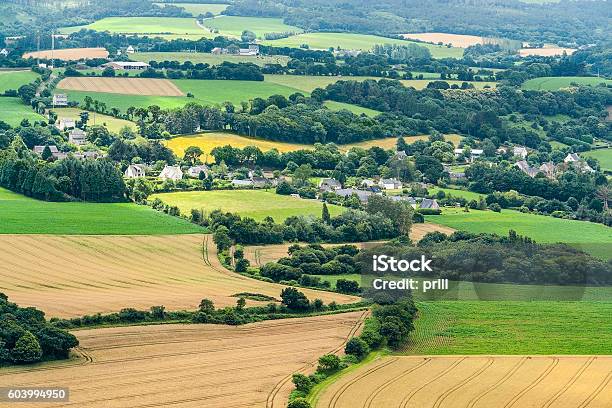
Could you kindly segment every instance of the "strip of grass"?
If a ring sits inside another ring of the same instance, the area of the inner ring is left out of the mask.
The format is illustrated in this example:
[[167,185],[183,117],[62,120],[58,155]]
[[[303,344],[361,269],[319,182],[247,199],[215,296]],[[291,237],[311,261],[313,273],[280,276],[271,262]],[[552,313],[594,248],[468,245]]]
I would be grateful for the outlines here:
[[203,21],[203,26],[219,30],[219,34],[223,34],[239,38],[244,30],[252,31],[259,38],[263,38],[264,34],[274,32],[278,33],[283,32],[288,32],[301,33],[302,29],[298,27],[284,24],[282,18],[253,17],[231,16],[222,15],[211,19],[207,19]]
[[40,201],[0,188],[0,234],[61,234],[84,235],[152,235],[198,233],[205,232],[205,230],[187,221],[158,212],[148,207],[129,203],[83,203],[79,202],[61,203]]
[[437,355],[458,354],[501,354],[505,355],[538,354],[612,354],[612,344],[607,338],[612,329],[612,302],[596,302],[592,301],[572,302],[537,301],[532,302],[464,301],[418,302],[419,315],[415,323],[415,330],[411,335],[411,340],[403,354],[433,354]]
[[[137,129],[136,123],[127,120],[116,118],[114,117],[93,112],[89,112],[88,126],[105,126],[110,131],[116,133],[121,129],[126,126],[135,130]],[[83,110],[76,108],[57,108],[53,111],[58,115],[58,119],[71,118],[79,120],[80,114]]]
[[0,120],[5,122],[12,126],[18,126],[23,119],[27,119],[31,122],[45,120],[45,117],[33,111],[31,107],[23,103],[20,98],[12,97],[0,97]]
[[595,86],[599,84],[604,83],[608,85],[612,85],[612,80],[608,80],[603,78],[591,77],[540,77],[538,78],[530,79],[522,84],[521,88],[528,90],[557,90],[563,88],[570,87],[572,83],[576,83],[580,85],[586,85]]
[[[158,198],[170,205],[178,206],[182,212],[187,214],[193,209],[201,209],[207,213],[217,209],[230,212],[237,213],[242,216],[253,218],[260,221],[269,216],[277,222],[281,222],[289,217],[302,215],[306,216],[321,217],[322,205],[320,201],[308,199],[302,199],[276,194],[273,189],[269,191],[261,190],[223,190],[167,193],[151,195],[150,200]],[[332,216],[340,214],[345,208],[333,205],[327,205]]]
[[477,200],[481,197],[485,197],[485,195],[465,190],[452,189],[450,188],[433,187],[428,189],[429,194],[435,194],[439,191],[444,191],[447,195],[451,195],[455,197],[462,197],[468,200]]
[[379,115],[381,112],[376,110],[363,107],[357,105],[340,102],[332,101],[325,101],[324,105],[333,111],[348,110],[355,114],[359,115],[364,114],[367,116],[372,117]]

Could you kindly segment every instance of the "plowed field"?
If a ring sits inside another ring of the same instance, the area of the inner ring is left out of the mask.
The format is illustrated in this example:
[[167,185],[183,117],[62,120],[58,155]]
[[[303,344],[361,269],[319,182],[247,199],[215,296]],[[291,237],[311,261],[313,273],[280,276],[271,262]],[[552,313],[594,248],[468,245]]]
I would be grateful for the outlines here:
[[77,91],[84,91],[106,93],[112,93],[130,95],[163,96],[184,96],[183,92],[171,81],[166,79],[142,78],[120,78],[98,77],[68,77],[59,82],[57,87],[61,89]]
[[[0,371],[0,386],[69,386],[69,403],[42,403],[46,407],[111,408],[195,407],[218,408],[245,407],[281,407],[287,404],[291,373],[310,367],[321,354],[341,351],[348,337],[358,332],[365,311],[342,314],[257,323],[238,327],[211,325],[171,325],[128,327],[84,330],[76,332],[80,340],[79,359],[38,367],[15,367]],[[41,403],[17,403],[22,408],[37,408]]]
[[[258,293],[278,298],[283,286],[255,280],[227,271],[218,261],[215,246],[207,235],[188,235],[156,236],[57,236],[35,235],[0,235],[0,292],[6,293],[11,300],[22,306],[34,306],[46,312],[48,317],[73,317],[87,314],[116,312],[125,307],[147,309],[154,305],[164,305],[168,310],[195,309],[202,298],[209,298],[219,307],[235,305],[237,298],[231,295],[243,292]],[[347,303],[358,299],[334,293],[302,289],[309,299],[321,298],[326,304],[334,300],[339,303]],[[203,242],[207,249],[203,251]]]
[[350,408],[356,407],[379,408],[395,407],[434,408],[554,408],[602,408],[612,406],[612,356],[448,356],[430,357],[386,357],[352,372],[331,385],[320,398],[317,407]]
[[69,61],[85,59],[103,58],[107,58],[109,54],[105,48],[73,48],[67,49],[46,50],[27,53],[23,55],[23,59],[32,58],[55,59]]

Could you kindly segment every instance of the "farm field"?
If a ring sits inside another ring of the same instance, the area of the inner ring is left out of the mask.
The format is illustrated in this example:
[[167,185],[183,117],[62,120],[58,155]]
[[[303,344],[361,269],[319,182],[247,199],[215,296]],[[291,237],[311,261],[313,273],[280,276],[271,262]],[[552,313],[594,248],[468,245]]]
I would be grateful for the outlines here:
[[543,48],[525,48],[519,50],[519,55],[523,57],[528,56],[556,56],[565,54],[570,55],[574,53],[576,49],[569,48],[565,48],[553,46],[546,46]]
[[447,195],[451,195],[455,197],[462,197],[468,200],[477,200],[481,197],[486,197],[486,195],[473,192],[465,190],[454,189],[450,188],[443,188],[435,186],[437,187],[428,188],[428,192],[431,194],[435,194],[439,191],[444,191]]
[[[360,147],[366,149],[371,147],[376,146],[380,147],[384,149],[396,149],[397,137],[390,137],[392,138],[379,139],[371,140],[344,145],[340,146],[342,150],[348,150],[353,147]],[[446,141],[452,143],[457,147],[463,136],[456,134],[448,134],[444,136]],[[409,144],[414,142],[418,140],[427,140],[429,136],[427,135],[417,135],[415,136],[404,136],[404,140]]]
[[29,70],[22,70],[20,71],[0,71],[0,94],[4,93],[5,91],[10,89],[14,90],[18,90],[19,87],[34,81],[39,77],[39,74]]
[[166,79],[148,78],[117,78],[95,77],[69,77],[60,81],[57,88],[61,89],[77,91],[87,91],[99,93],[112,93],[126,95],[165,96],[186,96],[172,81]]
[[153,3],[163,8],[166,5],[170,5],[184,8],[188,12],[192,14],[192,16],[196,17],[201,14],[206,14],[208,11],[216,15],[219,14],[227,8],[228,4],[212,4],[180,3]]
[[5,122],[12,126],[18,126],[23,119],[27,119],[31,122],[36,121],[41,121],[46,119],[45,117],[33,111],[31,107],[24,104],[20,98],[16,97],[0,97],[0,120]]
[[161,234],[181,234],[203,232],[202,228],[183,220],[156,211],[148,207],[129,203],[91,203],[69,202],[68,203],[39,201],[10,191],[0,187],[0,214],[2,214],[2,224],[0,224],[0,238],[5,234],[61,234],[84,235],[102,235],[117,234],[121,235],[140,234],[150,235]]
[[440,42],[444,44],[450,44],[454,47],[465,48],[475,45],[484,43],[483,37],[471,35],[440,33],[410,33],[401,35],[407,39],[419,40],[425,42],[437,44]]
[[[413,42],[406,40],[395,39],[365,34],[322,32],[314,32],[295,35],[290,37],[276,40],[264,40],[262,44],[282,47],[283,46],[298,47],[303,44],[308,44],[311,49],[326,49],[333,48],[371,50],[375,44],[391,44],[406,45]],[[448,48],[443,46],[421,43],[416,43],[429,49],[433,58],[461,58],[463,54],[463,49],[459,48]]]
[[572,83],[577,83],[581,85],[588,85],[595,86],[602,83],[606,83],[608,85],[612,85],[612,80],[608,80],[604,78],[590,77],[541,77],[539,78],[535,78],[528,80],[522,84],[521,88],[528,90],[557,90],[563,88],[570,87]]
[[211,65],[218,65],[225,61],[234,63],[249,62],[261,66],[268,64],[279,64],[285,66],[290,58],[286,56],[250,56],[228,55],[218,55],[200,52],[195,53],[191,52],[142,52],[129,55],[131,60],[146,62],[155,61],[159,62],[168,61],[177,61],[181,63],[189,60],[195,64],[200,63],[207,63]]
[[596,158],[600,163],[600,165],[603,170],[612,171],[612,148],[608,148],[604,149],[592,150],[587,152],[581,153],[584,156]]
[[[138,129],[135,123],[127,120],[116,118],[112,116],[100,114],[95,112],[89,112],[88,126],[105,126],[110,131],[116,133],[126,126],[134,130]],[[83,110],[75,108],[57,108],[53,110],[58,116],[58,119],[71,118],[79,120],[80,114]]]
[[324,105],[328,108],[333,111],[348,110],[357,115],[365,114],[366,116],[373,117],[381,113],[380,111],[375,110],[363,107],[357,105],[333,101],[329,100],[324,102]]
[[[2,292],[6,293],[12,300],[23,306],[34,306],[45,311],[48,316],[68,318],[88,314],[118,312],[121,308],[130,307],[146,310],[155,305],[163,305],[169,310],[195,310],[202,298],[210,298],[218,308],[237,304],[235,294],[245,292],[262,294],[278,298],[284,286],[251,279],[228,271],[222,266],[217,258],[216,248],[210,236],[201,234],[188,235],[139,236],[92,236],[0,235],[0,271]],[[320,298],[327,303],[332,302],[348,303],[358,298],[327,292],[304,290],[309,298]]]
[[428,407],[445,408],[468,407],[482,408],[487,407],[582,407],[586,406],[604,408],[612,403],[609,381],[612,364],[612,356],[454,356],[413,356],[386,356],[362,366],[337,380],[320,396],[316,408],[389,407]]
[[66,61],[74,61],[84,59],[107,58],[109,54],[105,48],[71,48],[69,49],[43,50],[43,51],[27,53],[23,55],[24,59],[31,58],[52,59],[50,58]]
[[320,88],[324,89],[327,85],[335,83],[342,80],[362,81],[367,79],[378,80],[381,78],[362,76],[313,76],[269,74],[265,76],[265,81],[293,88],[308,93],[312,92],[315,88]]
[[[86,408],[143,408],[179,406],[187,408],[268,407],[285,407],[291,386],[290,376],[294,372],[310,367],[322,354],[339,352],[348,338],[360,328],[363,312],[341,314],[276,321],[269,321],[236,327],[223,325],[166,325],[110,328],[75,331],[82,345],[77,351],[78,359],[36,367],[12,367],[0,373],[0,386],[13,386],[17,384],[68,384],[70,388],[70,405]],[[45,403],[49,407],[67,406],[64,403]]]
[[301,33],[302,29],[298,27],[284,24],[281,18],[253,17],[231,16],[222,15],[214,18],[204,20],[202,25],[209,28],[219,30],[219,34],[236,37],[240,37],[244,30],[248,30],[254,32],[258,38],[262,39],[265,33],[274,33],[288,32]]
[[489,211],[471,210],[467,214],[461,209],[451,209],[445,208],[440,216],[425,216],[426,220],[451,227],[458,230],[464,230],[476,233],[494,233],[506,236],[511,228],[519,234],[529,237],[540,243],[547,243],[564,242],[585,250],[593,255],[607,259],[612,255],[609,250],[612,243],[612,229],[601,224],[574,220],[566,220],[543,215],[527,214],[512,210],[505,209],[500,213]]
[[107,17],[84,26],[65,27],[60,29],[60,33],[67,34],[78,31],[82,29],[89,29],[99,31],[107,31],[111,33],[128,34],[148,34],[153,37],[157,36],[168,39],[182,38],[196,40],[205,37],[215,37],[212,33],[198,26],[195,19],[191,18],[165,17]]
[[[282,222],[290,216],[312,216],[321,218],[322,202],[312,199],[302,199],[277,194],[271,189],[270,191],[260,190],[223,190],[167,193],[156,194],[149,196],[151,200],[158,198],[170,205],[178,206],[182,213],[187,214],[193,209],[200,209],[207,213],[217,209],[224,211],[237,213],[242,216],[251,218],[260,221],[269,216],[273,217],[276,222]],[[337,215],[344,211],[343,207],[328,205],[329,212],[332,216]]]

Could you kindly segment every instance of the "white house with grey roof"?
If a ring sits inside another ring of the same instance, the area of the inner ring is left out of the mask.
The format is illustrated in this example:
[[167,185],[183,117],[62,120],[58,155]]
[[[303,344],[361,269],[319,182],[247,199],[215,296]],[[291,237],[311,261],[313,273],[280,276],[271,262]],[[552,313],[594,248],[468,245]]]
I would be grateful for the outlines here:
[[86,137],[87,133],[81,129],[77,128],[75,128],[69,132],[69,142],[77,146],[79,146],[83,145],[87,143],[87,141]]
[[165,180],[181,180],[183,176],[183,173],[179,166],[170,166],[166,165],[162,171],[159,176],[160,179]]
[[145,177],[146,173],[146,169],[145,165],[141,164],[132,164],[134,165],[129,165],[125,172],[124,171],[124,176],[128,178],[136,178]]

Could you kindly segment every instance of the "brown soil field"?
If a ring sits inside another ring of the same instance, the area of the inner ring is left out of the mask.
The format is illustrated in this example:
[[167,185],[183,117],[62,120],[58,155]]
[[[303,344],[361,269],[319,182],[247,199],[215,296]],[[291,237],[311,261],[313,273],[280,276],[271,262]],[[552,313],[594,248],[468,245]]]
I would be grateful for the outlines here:
[[[255,280],[229,271],[222,266],[218,260],[215,246],[208,235],[188,235],[156,236],[84,236],[0,235],[0,291],[8,295],[11,300],[22,306],[34,306],[46,312],[48,317],[73,317],[88,314],[116,312],[125,307],[147,309],[154,305],[163,305],[169,310],[195,309],[202,298],[209,298],[219,307],[235,305],[237,300],[233,295],[244,292],[264,294],[278,299],[281,291],[285,286]],[[320,298],[325,302],[350,303],[359,298],[329,292],[300,289],[311,299]],[[207,254],[202,248],[204,242],[208,250]],[[251,304],[262,304],[257,302],[246,301]]]
[[484,43],[483,38],[479,36],[467,35],[440,33],[415,33],[413,34],[403,34],[402,36],[407,39],[413,39],[436,44],[440,42],[444,44],[450,44],[454,47],[465,48],[475,45]]
[[109,54],[105,48],[73,48],[71,49],[57,49],[52,52],[51,50],[45,50],[37,52],[31,52],[23,55],[23,59],[32,58],[36,58],[51,59],[52,57],[59,60],[72,61],[84,59],[107,58]]
[[60,81],[57,87],[61,89],[80,91],[111,93],[130,95],[165,96],[184,96],[183,92],[173,83],[169,80],[165,79],[143,78],[123,78],[89,77],[69,77]]
[[[287,253],[288,247],[292,244],[277,244],[271,245],[258,246],[256,245],[244,247],[245,257],[254,266],[262,266],[269,262],[273,262],[288,255]],[[455,230],[448,227],[430,223],[425,223],[421,224],[413,224],[410,235],[413,241],[419,241],[427,232],[439,231],[448,235],[453,233]],[[382,241],[374,241],[370,242],[352,243],[360,247],[371,247],[384,242]],[[343,244],[323,244],[324,248]],[[304,243],[300,245],[308,245]]]
[[542,48],[525,48],[519,50],[519,55],[524,57],[527,56],[554,56],[561,55],[565,52],[568,56],[572,54],[577,50],[571,48],[549,47]]
[[58,386],[69,387],[69,403],[19,403],[19,407],[35,408],[39,406],[50,407],[109,408],[197,407],[216,408],[247,407],[276,408],[286,406],[291,374],[313,366],[320,355],[341,352],[346,341],[360,329],[365,312],[354,312],[342,314],[264,322],[236,327],[220,325],[166,325],[110,328],[75,331],[80,343],[76,359],[30,367],[12,367],[0,371],[0,387],[39,386]]
[[603,408],[612,406],[612,356],[415,356],[392,356],[379,359],[344,376],[327,388],[321,396],[316,407],[321,408],[351,408],[355,407],[374,408],[398,407],[403,408],[536,408]]

